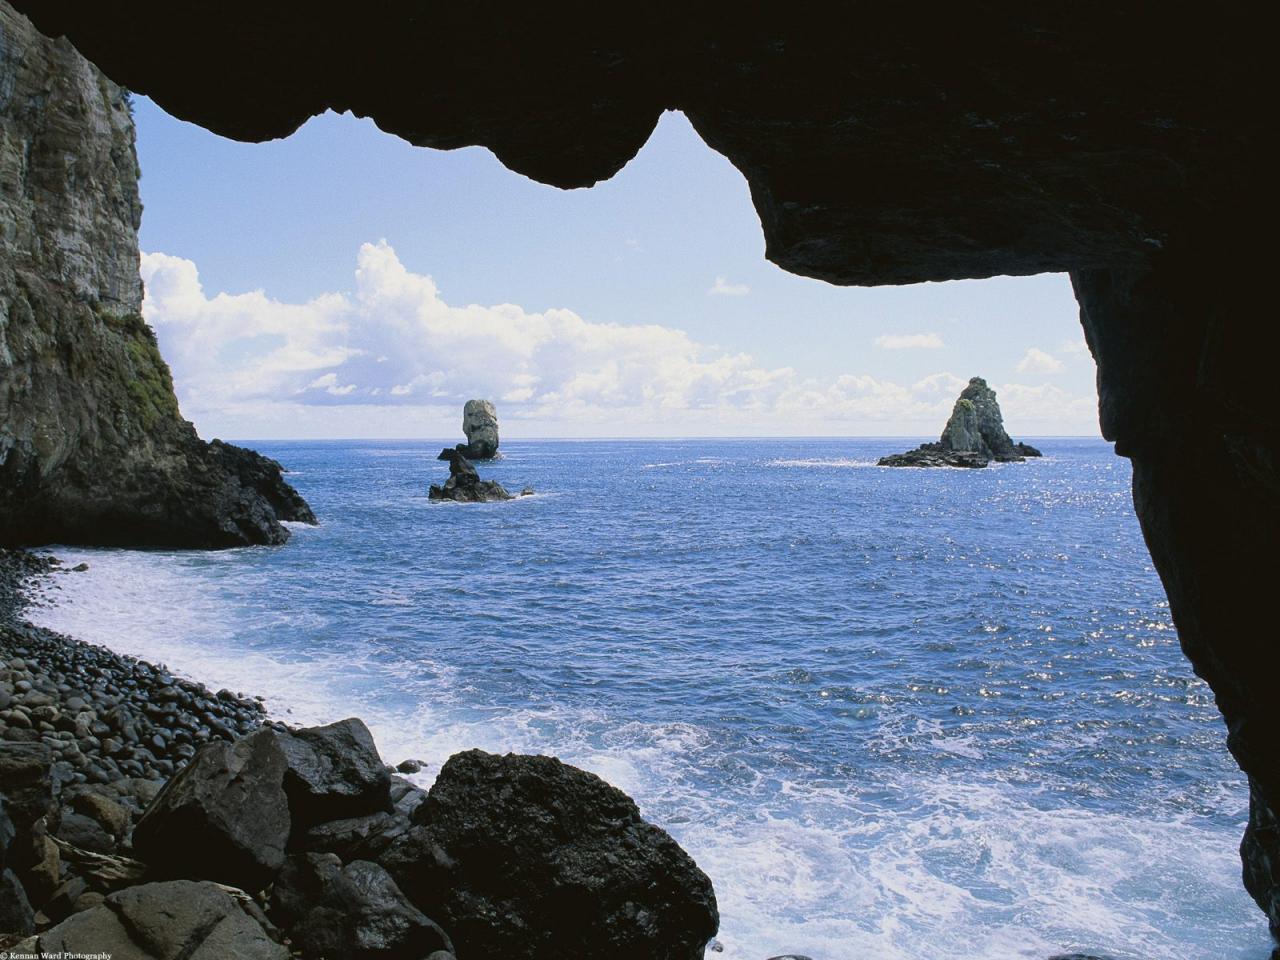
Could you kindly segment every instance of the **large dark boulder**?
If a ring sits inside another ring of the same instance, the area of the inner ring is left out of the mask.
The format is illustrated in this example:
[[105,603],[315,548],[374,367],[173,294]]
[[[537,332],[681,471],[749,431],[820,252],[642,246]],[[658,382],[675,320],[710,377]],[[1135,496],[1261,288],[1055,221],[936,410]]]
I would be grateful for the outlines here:
[[413,812],[414,828],[386,851],[381,860],[412,900],[451,934],[461,957],[501,957],[505,960],[559,960],[564,957],[606,957],[616,960],[699,960],[718,927],[718,913],[711,881],[667,833],[643,820],[633,800],[601,779],[551,757],[509,755],[502,757],[475,750],[455,755],[443,767],[425,802]]
[[324,726],[294,730],[291,735],[276,734],[286,760],[284,784],[294,831],[302,831],[322,822],[391,811],[391,775],[379,756],[370,731],[360,719],[350,718]]
[[216,742],[201,748],[184,769],[168,782],[137,823],[132,834],[135,854],[161,875],[215,880],[253,892],[267,884],[283,864],[291,823],[283,782],[288,762],[277,732],[265,729],[231,744]]
[[334,854],[301,853],[291,856],[274,884],[271,903],[272,918],[308,956],[341,957],[345,960],[416,960],[436,950],[453,950],[448,935],[406,899],[387,871],[375,863],[358,860],[344,865]]

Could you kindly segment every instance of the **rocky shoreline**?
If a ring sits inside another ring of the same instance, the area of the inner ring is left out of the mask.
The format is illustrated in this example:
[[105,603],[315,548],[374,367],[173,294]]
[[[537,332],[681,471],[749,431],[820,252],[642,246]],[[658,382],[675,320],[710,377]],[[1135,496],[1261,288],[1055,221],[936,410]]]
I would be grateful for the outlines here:
[[549,757],[461,753],[447,760],[430,792],[420,789],[384,764],[365,725],[354,718],[316,728],[294,729],[268,719],[259,701],[176,677],[164,669],[23,622],[23,585],[33,577],[76,576],[52,558],[0,549],[0,950],[35,956],[79,952],[152,960],[283,960],[288,957],[405,960],[608,958],[623,960],[700,960],[719,923],[711,881],[667,833],[643,820],[634,801],[599,778]]

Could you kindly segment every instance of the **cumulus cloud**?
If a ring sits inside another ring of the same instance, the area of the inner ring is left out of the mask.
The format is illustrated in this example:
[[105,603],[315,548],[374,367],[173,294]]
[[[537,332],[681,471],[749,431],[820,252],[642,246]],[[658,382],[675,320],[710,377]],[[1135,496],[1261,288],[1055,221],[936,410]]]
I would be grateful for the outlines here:
[[745,284],[729,282],[724,276],[716,276],[714,284],[706,291],[710,295],[733,296],[747,296],[750,292],[750,287]]
[[941,337],[934,333],[920,333],[916,334],[893,335],[887,334],[879,336],[873,341],[875,345],[883,349],[894,350],[919,349],[942,349],[945,345]]
[[1026,353],[1016,366],[1016,371],[1020,373],[1041,374],[1051,374],[1059,372],[1063,367],[1062,362],[1052,355],[1037,348],[1033,347],[1028,349]]
[[[936,431],[967,379],[941,372],[904,385],[864,373],[810,378],[789,367],[767,367],[746,354],[701,345],[682,330],[657,324],[623,325],[588,320],[565,308],[533,313],[511,303],[489,306],[448,304],[432,277],[408,270],[385,241],[360,247],[352,294],[329,293],[301,303],[284,303],[261,292],[207,294],[192,261],[160,253],[143,254],[144,311],[172,368],[184,412],[198,421],[249,425],[268,424],[278,436],[307,423],[353,435],[370,429],[408,431],[432,418],[452,424],[466,398],[487,395],[501,404],[504,420],[580,425],[583,431],[619,435],[629,428],[692,433],[778,432],[877,433],[917,425],[920,433]],[[1010,421],[1016,420],[1020,402],[1039,409],[1062,399],[1034,393],[1035,387],[1015,387],[1012,408],[1002,395]]]

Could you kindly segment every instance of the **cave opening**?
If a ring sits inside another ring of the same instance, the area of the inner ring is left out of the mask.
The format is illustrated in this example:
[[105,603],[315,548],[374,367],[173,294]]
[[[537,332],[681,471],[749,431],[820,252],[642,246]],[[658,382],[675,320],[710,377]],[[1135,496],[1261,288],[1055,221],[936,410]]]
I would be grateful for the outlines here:
[[[363,484],[344,521],[300,531],[287,550],[168,555],[95,553],[88,575],[67,588],[90,594],[107,574],[136,591],[98,607],[143,609],[168,587],[180,590],[179,606],[250,642],[233,659],[268,676],[272,637],[310,629],[282,672],[317,681],[327,667],[352,684],[333,702],[398,706],[424,742],[456,746],[457,724],[485,727],[513,690],[584,691],[585,708],[571,717],[551,710],[555,696],[532,696],[505,729],[520,745],[573,742],[584,764],[625,785],[716,872],[742,833],[692,801],[710,770],[747,801],[735,824],[758,830],[735,850],[722,947],[791,950],[815,925],[760,911],[762,902],[825,918],[832,953],[899,935],[903,953],[971,955],[975,941],[992,956],[1068,948],[1263,956],[1262,934],[1235,882],[1222,839],[1239,831],[1247,779],[1246,887],[1277,927],[1275,652],[1258,627],[1280,524],[1272,404],[1257,310],[1262,247],[1239,241],[1257,215],[1264,32],[1248,29],[1247,15],[1184,18],[1112,7],[1094,18],[994,5],[921,19],[889,9],[866,13],[856,36],[800,14],[787,22],[714,24],[694,15],[677,28],[647,9],[624,36],[544,10],[482,25],[472,11],[440,11],[425,64],[419,50],[427,24],[393,1],[338,29],[320,14],[301,32],[289,17],[210,17],[194,6],[149,31],[62,3],[18,4],[52,34],[65,33],[118,81],[223,134],[252,141],[284,135],[326,108],[354,109],[421,146],[486,145],[514,171],[563,188],[602,182],[598,196],[651,134],[664,110],[679,108],[697,133],[747,177],[768,260],[843,286],[1069,273],[1096,370],[1100,430],[1127,462],[1062,447],[1050,467],[1081,470],[1075,494],[1036,486],[1036,465],[947,473],[913,481],[910,495],[884,496],[906,474],[865,469],[871,450],[837,451],[827,437],[783,446],[777,437],[721,445],[709,435],[649,458],[635,440],[551,445],[539,453],[513,440],[497,472],[540,470],[544,488],[573,489],[573,497],[532,497],[477,537],[477,513],[447,512],[448,559],[502,560],[488,583],[464,583],[434,560],[438,539],[406,544],[377,515],[412,500],[418,449],[395,442],[391,416],[368,418],[353,432],[383,436],[325,459],[316,441],[265,448],[296,466],[299,486],[313,485],[322,512],[337,503],[334,490]],[[147,484],[94,450],[134,452],[134,412],[222,495],[251,488],[275,469],[237,447],[206,445],[178,425],[163,365],[137,323],[136,247],[113,243],[137,224],[128,147],[106,154],[75,121],[37,130],[37,147],[11,169],[34,188],[4,198],[36,232],[6,231],[6,317],[57,338],[92,330],[115,352],[113,361],[147,374],[103,383],[118,420],[97,417],[88,433],[19,430],[2,447],[9,522],[51,499],[50,463],[94,494],[81,514],[46,509],[40,526],[102,520],[123,537],[132,521],[148,528],[152,543],[185,537],[146,512],[163,489],[171,514],[202,525],[203,546],[266,540],[296,504],[226,499],[202,516],[183,485],[150,472]],[[372,240],[357,264],[357,285],[340,292],[313,284],[300,296],[222,280],[214,257],[149,250],[151,308],[165,350],[186,382],[177,334],[187,326],[186,360],[226,399],[273,375],[293,406],[277,411],[276,438],[304,422],[336,428],[360,390],[447,396],[447,378],[416,364],[415,343],[349,338],[362,289],[392,316],[427,323],[484,373],[494,343],[512,328],[580,334],[589,352],[627,334],[623,309],[557,311],[558,297],[464,295],[455,302],[433,259]],[[646,327],[665,352],[628,383],[626,366],[580,378],[549,361],[541,372],[565,374],[558,401],[625,396],[628,386],[646,401],[654,377],[697,403],[657,406],[663,427],[686,433],[687,410],[795,383],[785,366],[750,364],[724,336],[675,337],[692,324]],[[22,85],[71,48],[40,47],[35,58],[0,60],[21,82],[5,89],[6,122],[20,130],[84,99],[110,139],[126,130],[111,84]],[[698,725],[757,710],[771,736],[818,730],[834,739],[809,756],[778,749],[764,775],[748,759],[761,741]],[[814,364],[837,362],[846,351],[790,314],[707,329],[777,336]],[[397,611],[418,603],[454,630],[436,658],[405,659]],[[769,639],[857,623],[870,641],[850,661],[837,641],[781,665]],[[698,291],[718,311],[756,303],[765,285],[733,267],[703,272]],[[61,409],[30,398],[99,396],[66,378],[10,377],[4,410]],[[489,275],[517,276],[526,256],[481,243],[465,228],[440,241]],[[1077,665],[1113,696],[1072,711],[1035,695],[1051,694]],[[823,563],[788,593],[775,582],[722,577],[706,558],[738,552],[735,570],[794,576],[799,559]],[[660,625],[631,664],[592,624]],[[883,351],[943,349],[946,332],[913,327],[884,333]],[[100,177],[109,214],[61,203],[70,183]],[[258,259],[322,267],[305,242],[275,239]],[[601,725],[620,698],[683,718]],[[1017,346],[1028,368],[1064,365],[1065,340]],[[1060,548],[1100,517],[1108,551]],[[629,508],[600,510],[600,489],[631,477]],[[547,667],[536,643],[576,642],[578,658]],[[1158,759],[1203,737],[1205,767]],[[1060,720],[1066,744],[1038,756],[1027,745]],[[1104,828],[1110,796],[1139,812],[1113,832]],[[955,780],[955,769],[1005,772],[993,789]],[[301,603],[310,583],[341,616],[317,617]],[[559,529],[533,521],[550,509],[586,510]],[[245,402],[226,430],[266,414],[264,397]],[[375,589],[353,576],[353,557],[387,574]],[[537,395],[537,377],[508,383],[511,405]],[[544,581],[562,594],[513,600],[522,583]],[[369,76],[317,69],[336,61],[378,64]],[[1043,598],[1080,613],[1067,627],[1045,615]],[[250,335],[229,343],[218,331],[266,315]],[[1002,921],[1032,909],[1039,941]],[[672,801],[646,794],[645,775],[674,783]],[[405,571],[434,585],[430,596],[405,596]],[[288,198],[288,184],[265,178],[262,204]],[[72,242],[37,242],[70,214]],[[898,685],[891,693],[858,685],[868,669]],[[993,583],[1002,616],[986,622],[981,598]],[[484,691],[496,699],[458,704],[440,691]],[[318,546],[342,544],[319,584]],[[852,850],[852,873],[832,875],[833,852]],[[1213,748],[1226,718],[1227,744],[1243,775]],[[674,693],[701,677],[700,697],[673,704]],[[750,504],[764,503],[774,535],[763,534]],[[875,609],[848,607],[852,579]],[[488,344],[467,343],[456,327],[488,331]],[[239,587],[219,575],[248,556]],[[751,912],[765,921],[748,935],[734,918]],[[61,165],[86,146],[99,164]],[[621,592],[601,609],[592,582]],[[830,380],[873,395],[878,381]],[[544,264],[543,282],[565,275],[566,262]],[[1073,637],[1089,656],[1056,658]],[[1000,739],[1011,727],[1032,731],[1014,746]],[[712,623],[723,649],[696,642]],[[499,664],[498,676],[467,674],[476,664]],[[596,269],[600,297],[609,296],[608,269]],[[687,218],[691,239],[714,218]],[[395,368],[398,377],[375,386],[374,371]],[[773,445],[767,454],[743,455],[747,443]],[[1020,677],[980,674],[1021,664]],[[757,610],[756,630],[743,627],[742,610]],[[370,624],[376,643],[350,644]],[[715,592],[748,587],[735,604]]]

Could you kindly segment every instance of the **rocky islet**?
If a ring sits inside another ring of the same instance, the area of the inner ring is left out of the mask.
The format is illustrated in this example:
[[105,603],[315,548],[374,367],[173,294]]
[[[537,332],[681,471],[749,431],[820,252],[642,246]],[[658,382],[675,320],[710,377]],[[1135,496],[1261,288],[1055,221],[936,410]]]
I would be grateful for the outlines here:
[[1029,457],[1040,457],[1042,452],[1026,443],[1014,443],[1005,430],[1002,416],[995,393],[981,377],[973,377],[958,397],[939,441],[934,443],[926,443],[913,450],[881,458],[877,465],[896,467],[941,467],[984,468],[992,462],[1022,462]]

